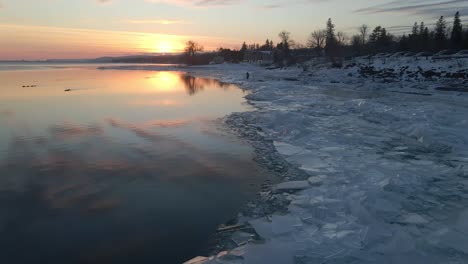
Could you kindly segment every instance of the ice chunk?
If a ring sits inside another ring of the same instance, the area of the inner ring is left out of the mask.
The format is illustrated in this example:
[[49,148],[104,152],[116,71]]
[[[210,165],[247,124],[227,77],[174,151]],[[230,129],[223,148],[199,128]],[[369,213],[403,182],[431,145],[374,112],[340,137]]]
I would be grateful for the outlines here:
[[453,248],[466,254],[468,254],[468,236],[465,234],[456,231],[450,230],[442,236],[440,240],[442,245],[444,246]]
[[396,254],[410,252],[414,250],[415,248],[415,244],[414,240],[410,235],[405,232],[401,230],[398,230],[393,236],[391,241],[387,244],[377,247],[377,251],[385,254],[389,253],[393,253]]
[[396,213],[400,211],[400,207],[399,204],[390,201],[386,199],[381,198],[377,198],[374,203],[376,208],[380,211],[391,212]]
[[232,234],[231,239],[237,246],[241,246],[249,242],[256,236],[250,233],[240,231],[236,231],[236,232]]
[[460,215],[457,221],[456,228],[459,231],[465,233],[468,237],[468,209],[465,209]]
[[324,178],[326,178],[326,176],[322,175],[318,176],[315,176],[309,177],[308,182],[312,185],[319,185],[323,183]]
[[273,141],[275,142],[273,143],[278,152],[283,155],[287,156],[291,156],[299,153],[303,151],[303,149],[299,147],[298,147],[282,142]]
[[321,148],[320,151],[331,152],[340,151],[344,149],[341,147],[323,147],[325,148]]
[[241,257],[241,256],[245,255],[246,249],[246,245],[242,246],[241,246],[234,249],[229,252],[230,255]]
[[[211,262],[218,264],[243,264],[244,262],[244,261],[243,257],[237,256],[230,254],[226,253],[225,255],[219,256],[213,261]],[[211,264],[210,262],[209,264]]]
[[408,147],[404,146],[401,146],[393,148],[398,151],[403,151],[408,149]]
[[301,226],[302,224],[300,220],[297,217],[290,215],[281,216],[277,215],[273,215],[272,218],[272,229],[274,234],[276,235],[280,235],[292,232],[295,228]]
[[251,245],[248,251],[245,256],[245,264],[258,264],[262,263],[275,264],[294,264],[294,257],[293,250],[289,244],[277,242],[271,242],[261,245]]
[[184,264],[200,264],[204,263],[210,259],[206,257],[199,256],[197,257],[196,257],[190,260],[183,263]]
[[274,189],[277,190],[302,190],[306,189],[310,187],[308,181],[287,181],[289,182],[284,182],[276,185]]
[[420,215],[413,213],[406,215],[401,222],[403,223],[410,224],[425,224],[429,223],[429,221]]
[[264,239],[269,239],[273,237],[273,233],[272,226],[271,222],[269,222],[264,218],[260,218],[248,222],[254,228],[256,233],[261,237]]

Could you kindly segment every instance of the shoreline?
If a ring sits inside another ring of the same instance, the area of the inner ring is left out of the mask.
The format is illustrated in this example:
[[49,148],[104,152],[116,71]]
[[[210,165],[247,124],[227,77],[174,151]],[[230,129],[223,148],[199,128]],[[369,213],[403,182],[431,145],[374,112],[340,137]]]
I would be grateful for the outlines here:
[[[269,70],[249,65],[228,65],[188,68],[188,74],[213,78],[238,85],[252,92],[245,98],[256,110],[243,113],[234,113],[224,118],[224,123],[240,136],[250,142],[259,157],[267,157],[256,161],[277,172],[280,183],[266,185],[259,194],[257,200],[247,205],[239,222],[248,222],[255,234],[236,229],[226,240],[231,242],[217,256],[196,258],[186,263],[338,263],[347,262],[370,263],[438,263],[442,262],[463,263],[468,257],[468,237],[459,234],[468,234],[468,177],[468,137],[464,131],[468,129],[466,81],[456,77],[468,73],[466,66],[457,68],[447,63],[438,62],[439,70],[426,61],[408,62],[395,61],[368,65],[348,65],[343,70],[312,66],[307,72],[300,69]],[[251,79],[245,80],[245,71],[250,71]],[[462,90],[450,91],[452,86]]]

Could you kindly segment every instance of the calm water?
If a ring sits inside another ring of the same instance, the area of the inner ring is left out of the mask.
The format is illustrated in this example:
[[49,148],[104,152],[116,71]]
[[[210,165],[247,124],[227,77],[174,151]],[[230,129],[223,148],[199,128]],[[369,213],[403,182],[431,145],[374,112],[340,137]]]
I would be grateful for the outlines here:
[[160,72],[95,70],[95,66],[42,67],[34,66],[9,68],[4,65],[0,70],[0,263],[179,263],[204,251],[211,235],[218,225],[227,221],[237,214],[237,210],[252,196],[262,179],[260,171],[252,162],[252,150],[232,136],[226,134],[214,120],[235,111],[245,111],[247,107],[243,102],[243,91],[234,86],[222,84],[211,79],[193,78],[182,73]]

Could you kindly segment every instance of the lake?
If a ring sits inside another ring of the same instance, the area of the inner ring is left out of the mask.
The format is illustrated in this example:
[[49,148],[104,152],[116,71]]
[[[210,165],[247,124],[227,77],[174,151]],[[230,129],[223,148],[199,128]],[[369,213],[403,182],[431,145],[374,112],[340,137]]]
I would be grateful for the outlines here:
[[224,84],[212,79],[196,78],[180,72],[165,72],[106,70],[97,70],[97,65],[13,65],[3,64],[0,68],[0,263],[180,263],[206,251],[210,237],[219,225],[235,217],[242,206],[254,196],[264,178],[262,171],[253,161],[253,150],[223,128],[220,118],[230,113],[250,110],[243,98],[245,92],[233,85]]

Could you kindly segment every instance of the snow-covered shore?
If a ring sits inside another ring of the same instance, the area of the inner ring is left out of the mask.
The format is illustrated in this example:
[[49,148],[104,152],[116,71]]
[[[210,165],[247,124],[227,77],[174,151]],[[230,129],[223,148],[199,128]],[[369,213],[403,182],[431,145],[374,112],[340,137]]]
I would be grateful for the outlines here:
[[[311,65],[307,69],[297,68],[269,70],[251,65],[221,65],[168,69],[187,71],[192,75],[213,77],[225,82],[235,83],[252,92],[245,98],[257,109],[251,112],[234,113],[225,119],[226,124],[252,143],[256,149],[259,161],[282,177],[280,183],[265,187],[259,195],[259,199],[249,204],[240,219],[252,226],[256,234],[240,231],[232,233],[233,248],[212,257],[195,259],[187,263],[281,263],[468,263],[468,93],[462,92],[467,90],[468,63],[464,61],[432,62],[420,61],[379,61],[350,63],[342,69],[333,69]],[[245,80],[245,72],[250,72],[251,79]],[[144,67],[149,70],[158,68]]]

